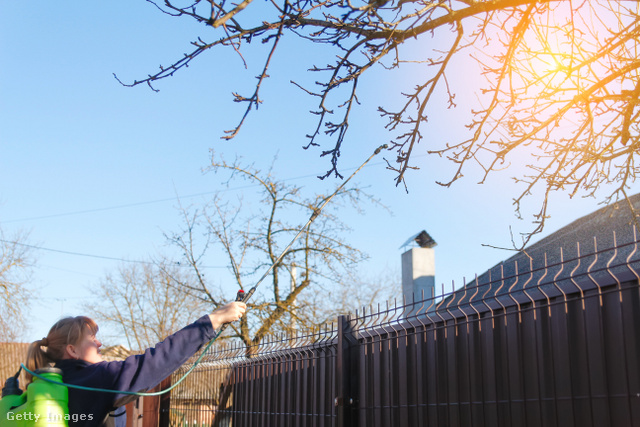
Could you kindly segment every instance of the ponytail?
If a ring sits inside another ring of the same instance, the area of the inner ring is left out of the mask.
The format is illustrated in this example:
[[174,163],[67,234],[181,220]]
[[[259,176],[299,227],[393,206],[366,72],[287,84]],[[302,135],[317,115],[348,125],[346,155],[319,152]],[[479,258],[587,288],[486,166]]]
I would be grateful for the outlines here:
[[[67,344],[78,345],[82,339],[84,334],[88,331],[93,335],[97,333],[98,327],[93,319],[83,316],[67,317],[60,320],[52,327],[46,337],[31,343],[28,348],[27,354],[26,367],[32,371],[49,366],[64,358]],[[31,382],[32,376],[27,373],[26,378],[27,384]]]
[[[29,346],[27,352],[27,357],[25,365],[29,370],[34,371],[41,368],[45,367],[54,362],[48,355],[46,350],[42,348],[47,346],[47,338],[42,339],[37,341],[32,342]],[[32,376],[28,373],[25,372],[27,384],[31,382]]]

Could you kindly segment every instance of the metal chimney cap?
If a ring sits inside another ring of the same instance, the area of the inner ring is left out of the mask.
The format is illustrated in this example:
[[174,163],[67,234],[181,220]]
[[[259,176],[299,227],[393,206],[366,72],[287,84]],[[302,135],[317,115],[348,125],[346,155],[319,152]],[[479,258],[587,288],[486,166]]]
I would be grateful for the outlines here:
[[424,230],[409,238],[401,247],[402,248],[408,246],[414,241],[419,247],[424,248],[432,248],[437,245],[436,241]]

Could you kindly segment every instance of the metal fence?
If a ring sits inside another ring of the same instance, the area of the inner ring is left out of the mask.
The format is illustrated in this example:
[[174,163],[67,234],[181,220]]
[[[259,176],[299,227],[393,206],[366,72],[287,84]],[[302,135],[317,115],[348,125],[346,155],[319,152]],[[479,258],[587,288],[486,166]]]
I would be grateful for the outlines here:
[[585,256],[578,247],[568,259],[561,253],[555,263],[529,261],[526,266],[500,265],[463,287],[432,299],[367,309],[350,316],[340,316],[333,326],[289,337],[277,336],[249,351],[239,347],[219,348],[208,355],[187,381],[175,389],[160,409],[172,425],[225,426],[526,426],[640,426],[640,253],[635,235],[631,241],[598,250],[597,241]]

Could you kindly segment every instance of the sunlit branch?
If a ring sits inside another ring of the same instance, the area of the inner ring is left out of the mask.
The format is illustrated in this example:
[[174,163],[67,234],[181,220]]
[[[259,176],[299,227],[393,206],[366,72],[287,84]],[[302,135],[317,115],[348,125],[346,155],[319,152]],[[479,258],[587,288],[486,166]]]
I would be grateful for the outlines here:
[[[545,188],[541,195],[546,198],[551,190],[592,195],[599,186],[635,180],[639,141],[640,93],[639,60],[640,20],[636,2],[549,0],[444,0],[437,2],[417,0],[296,0],[288,3],[240,1],[234,4],[209,0],[210,11],[197,1],[180,8],[169,1],[147,0],[165,13],[210,23],[205,28],[223,37],[212,43],[194,42],[195,49],[146,79],[136,80],[131,86],[145,83],[155,90],[155,83],[184,69],[199,55],[214,48],[233,48],[242,58],[247,68],[253,67],[245,46],[257,37],[270,44],[262,50],[268,53],[251,98],[235,94],[235,101],[248,104],[240,123],[223,138],[236,137],[249,114],[261,104],[260,89],[275,59],[274,51],[287,31],[307,46],[324,45],[333,52],[336,61],[328,65],[312,64],[307,69],[321,76],[313,89],[296,83],[298,75],[288,79],[308,96],[317,97],[316,122],[309,131],[307,148],[318,146],[320,155],[331,159],[326,176],[339,176],[338,157],[350,139],[349,119],[357,105],[363,76],[387,70],[426,64],[406,82],[393,82],[404,98],[398,108],[385,107],[386,99],[376,99],[396,157],[386,165],[393,171],[396,184],[404,183],[409,170],[417,167],[412,158],[420,150],[443,157],[455,165],[449,180],[434,177],[442,185],[449,186],[479,165],[482,183],[493,173],[510,167],[511,159],[523,153],[532,155],[525,174],[516,173],[515,180]],[[440,141],[429,112],[456,108],[457,126],[466,134],[452,133],[451,141]],[[465,73],[451,72],[451,66],[466,65],[480,64],[485,81],[474,87],[475,101],[455,96],[466,89],[465,82],[455,78]],[[548,206],[547,201],[534,216],[537,232],[543,228]],[[464,59],[469,49],[477,49],[471,59]],[[421,48],[407,48],[414,38]],[[527,185],[523,198],[534,190]]]
[[[267,72],[274,53],[282,36],[283,27],[282,23],[278,29],[273,45],[269,53],[265,64],[257,82],[254,93],[249,99],[234,93],[234,102],[248,102],[248,105],[242,118],[234,130],[226,131],[227,135],[221,138],[226,139],[232,139],[238,132],[248,115],[254,105],[257,110],[261,101],[259,97],[259,93],[263,80],[268,77]],[[286,3],[285,5],[285,13],[286,11]]]

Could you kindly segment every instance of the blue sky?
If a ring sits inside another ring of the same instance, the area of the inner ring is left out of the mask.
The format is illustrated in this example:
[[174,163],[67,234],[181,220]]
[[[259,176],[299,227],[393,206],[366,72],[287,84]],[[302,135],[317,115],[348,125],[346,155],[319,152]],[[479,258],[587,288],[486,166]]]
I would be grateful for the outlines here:
[[[277,154],[276,175],[319,192],[332,190],[339,181],[335,179],[320,181],[313,177],[328,170],[328,160],[319,158],[319,150],[303,150],[305,135],[313,130],[313,116],[306,113],[316,102],[289,83],[292,77],[308,83],[318,77],[304,72],[315,62],[327,57],[321,47],[299,50],[301,42],[290,37],[284,41],[262,93],[264,104],[250,116],[240,135],[230,142],[219,139],[225,129],[233,128],[244,110],[232,102],[232,90],[249,93],[266,55],[257,42],[244,52],[250,69],[245,70],[238,55],[222,50],[202,55],[191,67],[158,84],[159,94],[144,87],[124,88],[113,78],[113,72],[126,82],[141,78],[189,50],[189,42],[199,35],[206,39],[211,32],[185,19],[168,18],[145,1],[77,2],[4,2],[0,23],[0,227],[8,234],[20,229],[30,232],[30,244],[50,249],[35,252],[38,259],[31,284],[37,290],[25,341],[39,339],[60,316],[82,314],[79,308],[105,274],[116,270],[118,261],[63,252],[118,258],[143,259],[164,248],[163,231],[177,230],[176,195],[195,204],[220,188],[216,178],[201,171],[208,165],[210,148],[230,159],[237,155],[266,167]],[[354,229],[348,239],[372,256],[362,267],[363,274],[375,274],[381,268],[399,272],[400,244],[424,228],[436,239],[437,283],[458,284],[509,256],[509,252],[486,248],[482,244],[509,245],[509,225],[522,232],[532,228],[528,222],[516,220],[511,203],[517,189],[511,182],[512,170],[496,174],[480,186],[478,171],[469,170],[468,176],[447,190],[434,183],[451,177],[452,166],[441,159],[427,157],[424,143],[415,161],[421,169],[407,175],[408,192],[394,184],[380,157],[359,174],[356,181],[390,208],[394,216],[375,208],[363,216],[347,215],[344,220]],[[346,175],[389,137],[376,111],[379,103],[398,104],[397,92],[412,85],[421,69],[407,69],[396,72],[375,71],[361,83],[360,105],[355,111],[340,162]],[[433,109],[433,127],[425,140],[440,142],[464,129],[464,101],[473,98],[470,88],[458,87],[461,108],[456,111]],[[593,199],[572,200],[561,194],[553,198],[546,234],[599,207]],[[210,265],[224,264],[226,260],[211,260]]]

